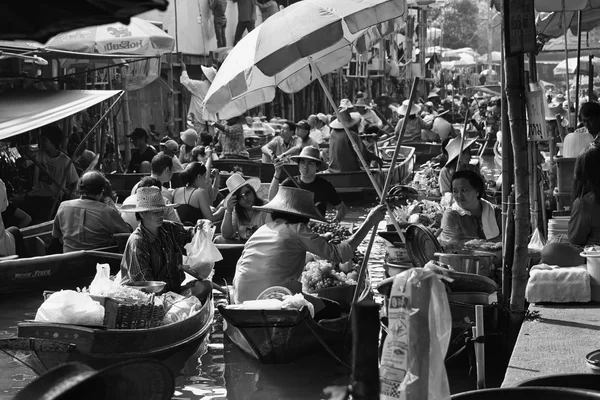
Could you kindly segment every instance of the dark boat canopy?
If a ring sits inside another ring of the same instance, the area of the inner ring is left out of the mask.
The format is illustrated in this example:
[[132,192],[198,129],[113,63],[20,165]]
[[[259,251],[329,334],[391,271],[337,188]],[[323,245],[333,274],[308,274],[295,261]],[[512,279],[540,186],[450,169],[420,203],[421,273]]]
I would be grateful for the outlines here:
[[128,24],[131,16],[155,9],[166,11],[168,4],[168,0],[56,0],[12,1],[2,1],[2,11],[0,15],[0,39],[16,40],[23,39],[34,40],[44,43],[49,39],[59,33],[89,26],[101,25],[116,22]]
[[0,96],[0,141],[12,136],[35,129],[67,117],[121,93],[119,90],[66,90],[62,91],[52,92],[47,91],[23,92]]

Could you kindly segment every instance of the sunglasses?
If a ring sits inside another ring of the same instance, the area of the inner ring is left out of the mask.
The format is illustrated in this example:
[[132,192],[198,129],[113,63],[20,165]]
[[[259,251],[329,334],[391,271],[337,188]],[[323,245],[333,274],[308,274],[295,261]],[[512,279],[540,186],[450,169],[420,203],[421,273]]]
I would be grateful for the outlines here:
[[254,194],[253,193],[251,190],[246,190],[248,191],[240,192],[239,197],[241,198],[245,198],[250,196]]

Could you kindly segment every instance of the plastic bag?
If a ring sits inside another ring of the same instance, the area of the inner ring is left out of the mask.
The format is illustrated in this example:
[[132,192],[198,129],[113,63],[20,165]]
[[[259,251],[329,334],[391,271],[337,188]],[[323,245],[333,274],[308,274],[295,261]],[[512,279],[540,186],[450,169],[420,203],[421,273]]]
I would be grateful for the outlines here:
[[163,319],[163,324],[169,324],[181,321],[187,319],[200,309],[202,305],[199,299],[194,296],[190,296],[174,303],[169,309],[165,315]]
[[[390,296],[388,317],[389,321],[388,334],[384,343],[379,373],[380,377],[380,400],[405,400],[433,400],[450,399],[450,390],[444,360],[451,336],[452,323],[448,300],[444,285],[433,271],[426,269],[414,268],[395,276]],[[421,370],[423,363],[429,366],[428,376],[422,376]]]
[[63,290],[52,294],[38,309],[35,317],[35,321],[56,323],[63,323],[85,325],[102,325],[105,311],[103,306],[99,303],[91,298],[88,294],[69,290]]
[[95,276],[89,287],[89,293],[95,295],[101,295],[112,290],[117,286],[120,286],[120,284],[111,280],[110,277],[110,264],[97,264],[97,271]]
[[222,255],[212,240],[215,229],[209,221],[205,221],[208,223],[201,223],[196,232],[191,242],[185,245],[187,256],[183,256],[183,263],[196,278],[206,279],[211,275],[215,263],[223,259]]
[[533,251],[540,252],[541,252],[546,243],[546,241],[539,229],[540,228],[537,228],[532,236],[528,245],[528,249]]
[[281,309],[292,309],[299,310],[304,306],[308,307],[311,317],[315,318],[314,317],[314,313],[315,313],[313,304],[306,300],[302,293],[298,293],[294,295],[284,295],[283,300],[281,304]]

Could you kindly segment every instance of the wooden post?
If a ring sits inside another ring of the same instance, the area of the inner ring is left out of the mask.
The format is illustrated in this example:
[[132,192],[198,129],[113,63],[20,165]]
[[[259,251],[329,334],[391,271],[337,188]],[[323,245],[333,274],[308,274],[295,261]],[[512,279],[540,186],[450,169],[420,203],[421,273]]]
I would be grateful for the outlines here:
[[[111,110],[108,118],[112,119],[112,130],[114,145],[115,152],[114,157],[115,168],[117,173],[122,173],[123,169],[120,162],[120,158],[119,141],[120,141],[118,131],[119,133],[118,113]],[[112,77],[111,70],[109,67],[108,72],[108,80],[109,90],[112,90]]]
[[126,136],[131,133],[131,123],[129,109],[129,101],[127,89],[127,67],[123,66],[120,68],[121,76],[121,81],[123,86],[124,94],[122,98],[123,105],[122,109],[123,115],[124,144],[124,167],[127,168],[131,159],[131,143]]
[[353,398],[359,400],[379,400],[379,368],[378,364],[379,326],[379,307],[374,301],[365,299],[357,303],[353,309],[352,316],[352,375],[351,377]]
[[173,53],[169,53],[167,56],[168,67],[167,72],[167,83],[170,90],[167,95],[168,111],[167,122],[166,120],[167,133],[169,137],[174,137],[177,130],[175,126],[175,113],[174,96],[181,92],[177,91],[177,94],[174,87],[173,57]]

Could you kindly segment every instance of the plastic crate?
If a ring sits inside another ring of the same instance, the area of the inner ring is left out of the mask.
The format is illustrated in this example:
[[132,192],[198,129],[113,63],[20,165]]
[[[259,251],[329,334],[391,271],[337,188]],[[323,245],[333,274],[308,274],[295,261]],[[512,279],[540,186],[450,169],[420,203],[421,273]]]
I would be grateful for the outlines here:
[[564,193],[568,192],[569,194],[572,190],[574,181],[574,171],[576,158],[554,157],[554,161],[557,167],[557,187],[558,191]]

